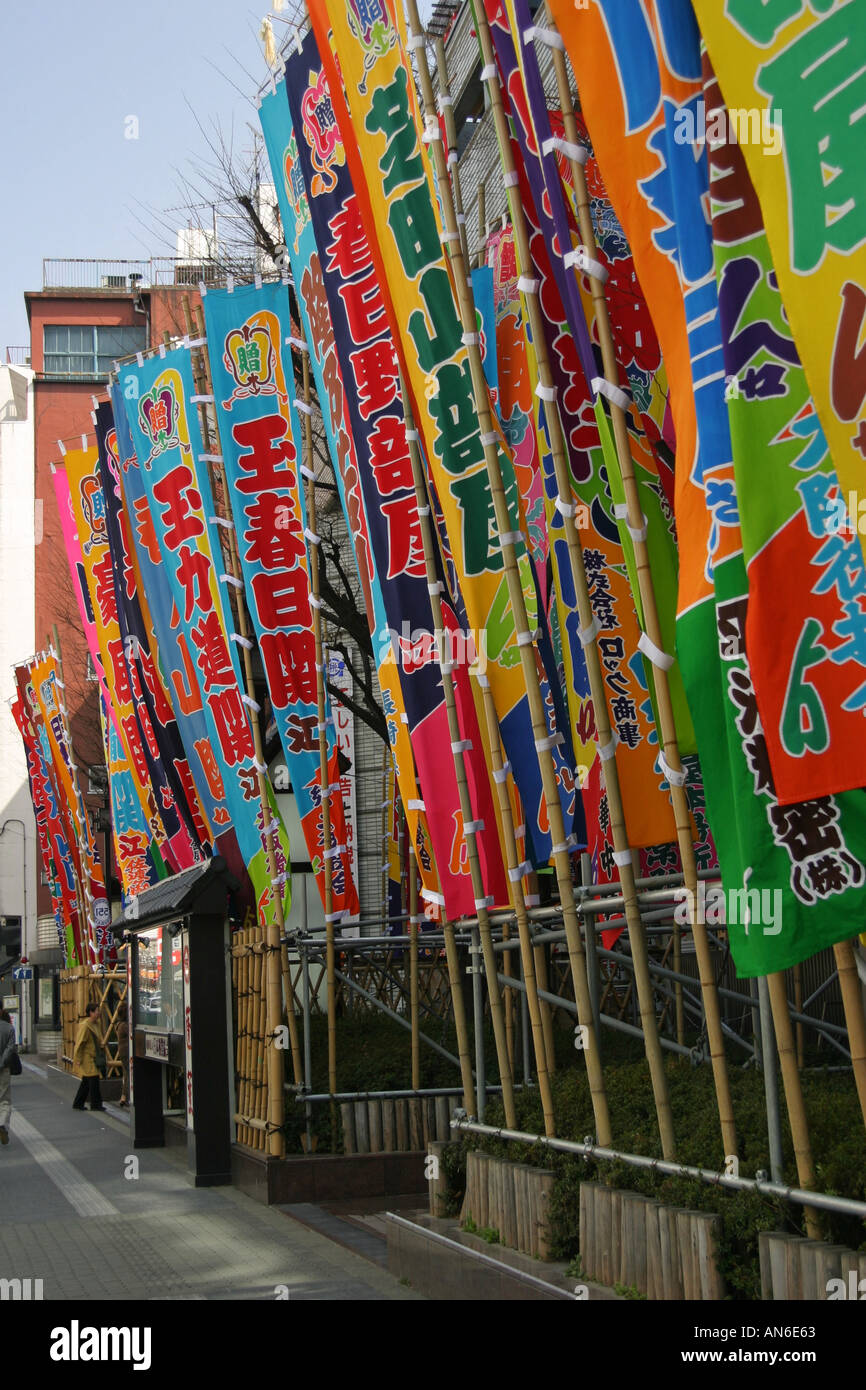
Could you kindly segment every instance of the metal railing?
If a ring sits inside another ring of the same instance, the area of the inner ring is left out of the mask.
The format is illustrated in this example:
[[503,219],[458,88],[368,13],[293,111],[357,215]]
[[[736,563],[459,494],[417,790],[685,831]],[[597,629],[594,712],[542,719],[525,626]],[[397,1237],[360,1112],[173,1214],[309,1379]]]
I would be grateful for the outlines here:
[[13,346],[7,346],[5,350],[5,361],[7,365],[20,366],[30,366],[30,345],[15,345]]
[[145,289],[163,286],[184,285],[197,286],[200,281],[210,285],[219,283],[225,278],[226,268],[218,260],[169,257],[153,257],[139,260],[124,259],[43,258],[43,289],[95,289],[131,293],[138,288]]

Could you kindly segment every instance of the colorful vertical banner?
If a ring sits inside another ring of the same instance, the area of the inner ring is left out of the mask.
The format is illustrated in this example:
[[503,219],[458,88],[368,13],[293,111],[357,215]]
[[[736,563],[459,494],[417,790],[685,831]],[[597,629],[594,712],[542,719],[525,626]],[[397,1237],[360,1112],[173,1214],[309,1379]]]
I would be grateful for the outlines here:
[[[372,260],[364,229],[359,225],[351,182],[335,152],[339,135],[332,129],[328,162],[316,147],[316,132],[302,124],[303,167],[283,81],[262,102],[260,115],[276,183],[304,331],[343,507],[354,547],[374,649],[390,741],[426,900],[457,916],[474,909],[470,877],[458,856],[462,835],[453,762],[441,754],[449,733],[432,631],[432,617],[391,336],[383,322],[360,327],[357,307],[371,281]],[[476,654],[469,633],[448,601],[447,587],[442,595],[465,726],[477,725],[468,685],[468,667]],[[318,93],[319,105],[327,101],[315,46],[310,37],[303,44],[299,94]],[[507,892],[497,844],[485,838],[482,850],[486,879],[497,901],[506,901]],[[487,825],[496,824],[483,763],[472,789]],[[341,268],[339,230],[348,236],[352,259]],[[317,194],[307,198],[304,169]],[[316,230],[329,252],[320,254]],[[311,96],[306,107],[315,112],[317,102]],[[371,331],[366,345],[355,341]]]
[[[433,186],[416,129],[411,68],[399,45],[397,31],[383,2],[361,8],[314,0],[309,9],[357,197],[407,385],[413,397],[416,424],[445,519],[462,596],[472,629],[487,636],[487,674],[498,712],[503,740],[526,812],[527,832],[534,856],[542,863],[550,856],[551,842],[520,659],[518,636],[508,594],[466,346],[440,238]],[[530,631],[545,625],[521,528],[520,501],[512,461],[500,436],[496,439],[511,533],[518,536],[516,551]],[[566,826],[584,839],[582,810],[577,801],[570,742],[564,727],[553,753]],[[545,710],[552,710],[553,700],[546,674],[539,659],[539,676]],[[352,91],[352,118],[344,103],[343,90]]]
[[[355,755],[354,715],[349,705],[331,693],[331,700],[336,744],[339,756],[338,767],[345,821],[345,836],[347,863],[355,885],[360,884],[360,859],[358,839],[357,798],[357,773]],[[339,689],[351,698],[354,685],[352,674],[343,656],[330,650],[327,656],[327,677],[331,690]],[[358,921],[359,913],[349,913],[343,919],[343,932]]]
[[[150,512],[148,498],[134,448],[123,393],[117,385],[111,391],[120,483],[128,525],[126,538],[132,542],[131,560],[154,671],[168,696],[181,737],[193,783],[205,816],[219,842],[219,851],[230,864],[235,857],[225,840],[231,835],[231,817],[210,743],[210,733],[204,713],[193,657],[165,578],[162,556]],[[137,382],[133,377],[129,390],[137,390]]]
[[99,468],[113,576],[118,623],[138,714],[146,744],[157,749],[178,817],[183,822],[196,859],[212,844],[212,832],[207,825],[194,785],[176,721],[151,651],[129,536],[129,521],[123,505],[117,432],[110,402],[99,404],[95,413]]
[[[322,146],[317,114],[331,96],[312,32],[287,63],[286,88],[340,370],[345,387],[345,419],[353,441],[376,578],[387,626],[378,636],[388,642],[395,667],[387,686],[400,692],[436,858],[449,908],[453,893],[447,879],[462,880],[462,911],[474,908],[468,870],[454,850],[463,838],[455,771],[440,752],[450,737],[436,649],[420,526],[393,341],[372,255],[338,129],[329,127],[327,148]],[[474,820],[483,821],[486,829],[477,836],[485,893],[504,903],[509,897],[496,832],[496,819],[469,680],[471,660],[480,656],[457,604],[451,603],[447,581],[440,592],[463,740],[471,745],[465,757]],[[328,175],[317,180],[317,162]],[[441,567],[438,582],[446,581]]]
[[[238,659],[224,613],[231,611],[224,593],[233,579],[224,570],[207,471],[199,468],[204,453],[198,422],[188,403],[194,392],[189,350],[182,348],[121,369],[119,379],[134,447],[138,476],[145,489],[153,535],[163,564],[159,572],[170,593],[189,660],[186,673],[204,710],[209,743],[199,754],[211,763],[214,793],[230,807],[232,824],[255,892],[259,921],[273,922],[275,893],[282,899],[290,896],[290,852],[272,794],[269,799],[267,824],[260,797],[257,760]],[[266,836],[272,837],[278,872],[274,883],[269,869]]]
[[[846,505],[853,492],[856,527],[866,459],[866,361],[862,348],[866,309],[866,194],[862,156],[866,134],[866,4],[863,0],[845,0],[834,4],[789,0],[772,4],[730,0],[722,8],[712,0],[695,0],[694,7],[727,106],[744,124],[738,140],[759,200],[778,286],[816,411],[827,441]],[[865,546],[863,531],[857,533],[858,544]]]
[[120,629],[111,553],[109,549],[105,500],[98,472],[98,450],[93,448],[67,452],[66,469],[72,507],[101,656],[109,688],[109,697],[131,784],[136,790],[153,845],[152,852],[159,876],[164,876],[166,863],[176,871],[191,866],[197,857],[189,832],[178,814],[174,796],[166,778],[158,746],[141,693],[139,676],[129,643],[125,643]]
[[46,762],[52,767],[60,811],[68,830],[67,839],[77,861],[80,910],[78,949],[80,963],[94,967],[108,962],[114,945],[110,927],[110,910],[102,869],[72,752],[72,744],[54,653],[48,652],[35,657],[27,669],[27,693],[39,725]]
[[726,366],[726,390],[743,545],[750,589],[745,641],[776,794],[782,804],[866,785],[866,741],[862,738],[866,711],[866,617],[861,610],[866,591],[866,565],[843,498],[782,302],[758,203],[740,144],[733,137],[733,124],[705,55],[704,63],[713,238]]
[[100,716],[110,798],[112,835],[116,862],[124,893],[128,899],[137,897],[153,885],[157,877],[150,850],[151,832],[130,768],[126,752],[105,700],[102,696],[100,702]]
[[622,8],[602,0],[577,13],[559,0],[551,4],[574,66],[582,105],[611,195],[632,247],[668,367],[677,440],[676,498],[680,554],[678,645],[705,778],[708,808],[730,911],[726,921],[733,956],[740,975],[751,976],[782,969],[855,932],[862,913],[866,852],[863,792],[816,798],[783,807],[775,797],[746,652],[747,589],[725,398],[725,361],[709,225],[710,181],[706,158],[683,141],[681,131],[697,119],[702,90],[699,38],[689,5],[671,0],[651,17],[635,8],[628,23]]
[[[359,903],[349,861],[333,716],[326,701],[327,784],[323,786],[319,746],[316,652],[311,601],[308,544],[320,544],[307,525],[302,476],[303,446],[289,342],[291,337],[287,288],[280,283],[207,292],[204,306],[218,430],[241,566],[273,711],[321,899],[325,901],[325,852],[331,855],[333,914],[356,915]],[[329,800],[331,849],[324,847],[323,797]]]
[[60,813],[60,804],[34,723],[33,702],[26,702],[26,682],[19,679],[17,696],[11,706],[13,716],[23,740],[42,867],[49,884],[53,913],[66,968],[71,968],[83,962],[87,957],[79,950],[79,917],[76,887],[77,873],[73,852]]

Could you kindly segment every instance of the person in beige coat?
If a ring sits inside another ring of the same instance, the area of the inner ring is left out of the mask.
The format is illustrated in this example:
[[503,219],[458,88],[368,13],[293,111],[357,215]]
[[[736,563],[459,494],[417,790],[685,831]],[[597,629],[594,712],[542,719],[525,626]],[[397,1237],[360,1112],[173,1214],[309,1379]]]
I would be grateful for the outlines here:
[[104,1069],[104,1041],[99,1030],[99,1010],[97,1005],[92,1003],[87,1006],[85,1018],[79,1026],[73,1056],[74,1071],[82,1080],[73,1102],[73,1109],[83,1110],[89,1094],[91,1111],[103,1110],[99,1081]]

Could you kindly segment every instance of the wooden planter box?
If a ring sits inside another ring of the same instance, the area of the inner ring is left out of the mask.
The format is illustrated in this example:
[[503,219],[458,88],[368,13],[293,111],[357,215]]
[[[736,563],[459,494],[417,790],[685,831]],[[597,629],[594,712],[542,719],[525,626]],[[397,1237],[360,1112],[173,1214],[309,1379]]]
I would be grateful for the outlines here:
[[[866,1298],[866,1253],[852,1251],[844,1247],[773,1232],[760,1232],[759,1240],[762,1298],[766,1300],[814,1300]],[[842,1281],[841,1289],[838,1283],[828,1288],[829,1281]]]
[[[479,1229],[494,1229],[499,1232],[499,1243],[526,1254],[545,1260],[550,1259],[550,1234],[547,1216],[547,1206],[554,1179],[552,1172],[527,1165],[521,1165],[494,1158],[481,1151],[471,1150],[467,1155],[466,1189],[460,1219],[463,1225],[469,1217]],[[431,1181],[430,1187],[432,1215],[443,1214],[433,1206],[439,1194]]]
[[622,1284],[654,1300],[716,1300],[724,1298],[725,1286],[717,1267],[717,1217],[713,1214],[672,1208],[636,1193],[618,1191],[599,1184],[583,1183],[580,1190],[580,1252],[583,1277],[608,1285]]

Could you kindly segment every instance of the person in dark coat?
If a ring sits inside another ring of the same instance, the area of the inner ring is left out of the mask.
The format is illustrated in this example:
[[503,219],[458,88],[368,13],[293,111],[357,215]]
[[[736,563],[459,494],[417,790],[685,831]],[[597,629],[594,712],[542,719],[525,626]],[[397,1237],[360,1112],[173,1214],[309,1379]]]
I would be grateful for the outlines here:
[[8,1128],[11,1116],[11,1089],[9,1061],[16,1048],[14,1029],[10,1014],[5,1010],[0,1010],[0,1144],[8,1144],[9,1140]]
[[99,1083],[104,1064],[104,1040],[99,1030],[99,1007],[92,1003],[87,1006],[85,1019],[79,1025],[73,1056],[74,1071],[82,1080],[73,1102],[73,1109],[81,1110],[85,1109],[85,1101],[89,1095],[91,1111],[104,1110]]

